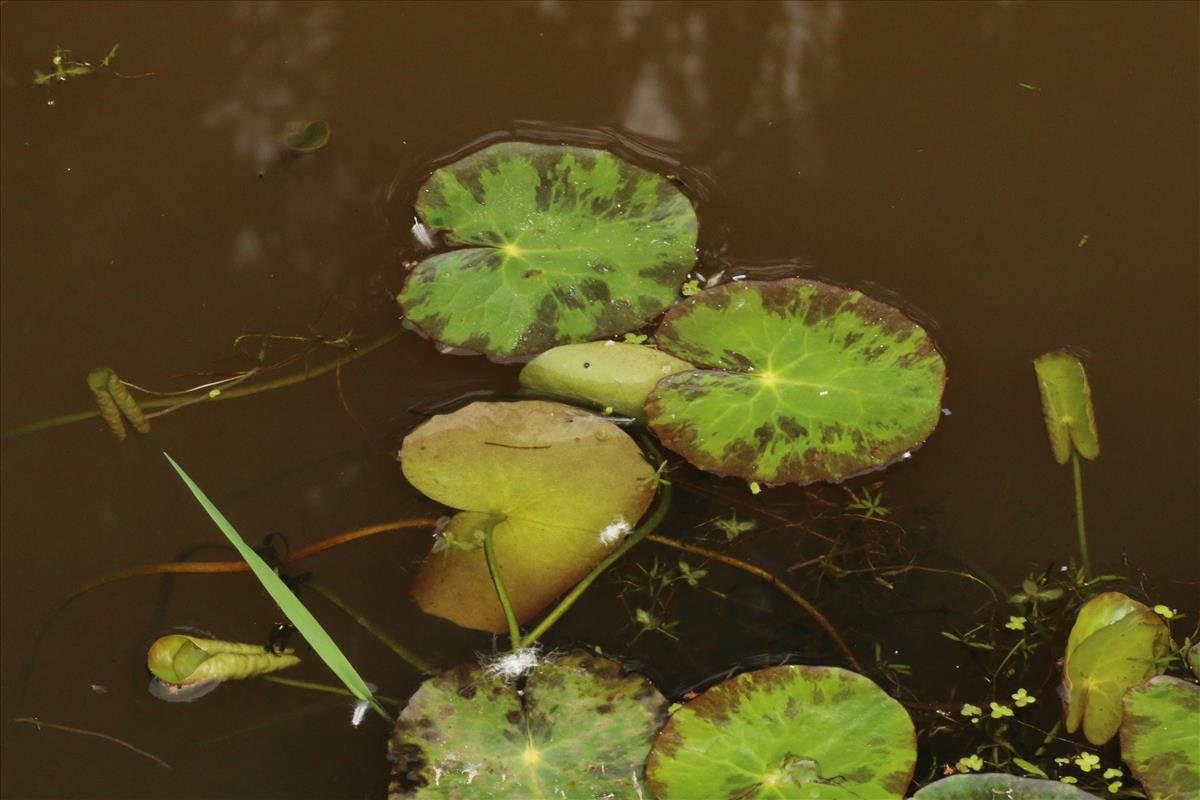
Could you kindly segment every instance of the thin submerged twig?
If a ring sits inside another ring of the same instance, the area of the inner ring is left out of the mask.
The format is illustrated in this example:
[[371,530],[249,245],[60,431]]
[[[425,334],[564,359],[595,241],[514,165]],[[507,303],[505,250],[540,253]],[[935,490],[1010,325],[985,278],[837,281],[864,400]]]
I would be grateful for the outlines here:
[[18,717],[8,719],[12,723],[30,724],[39,729],[47,728],[64,732],[93,737],[116,744],[150,760],[164,768],[170,769],[171,765],[166,761],[119,738],[107,734],[71,726],[48,722],[32,717]]

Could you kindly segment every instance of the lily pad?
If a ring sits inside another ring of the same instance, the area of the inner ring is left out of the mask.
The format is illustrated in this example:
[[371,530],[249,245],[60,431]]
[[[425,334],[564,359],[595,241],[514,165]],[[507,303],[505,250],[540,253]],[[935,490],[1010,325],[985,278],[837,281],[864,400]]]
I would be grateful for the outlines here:
[[697,218],[689,199],[661,175],[636,167],[602,150],[508,141],[488,147],[434,172],[420,190],[416,210],[428,227],[443,230],[448,243],[467,246],[428,257],[415,267],[397,298],[408,320],[440,343],[503,358],[535,354],[560,344],[598,339],[637,328],[659,316],[678,295],[680,283],[695,261]]
[[286,147],[296,153],[311,153],[324,147],[328,142],[331,136],[331,129],[329,123],[325,121],[296,121],[288,124],[283,140]]
[[625,673],[610,659],[583,654],[573,654],[540,664],[529,674],[522,688],[478,666],[464,665],[424,682],[402,711],[389,744],[389,756],[395,763],[389,793],[391,800],[402,798],[645,798],[642,787],[645,758],[666,713],[666,700],[643,676]]
[[653,796],[661,800],[679,800],[764,797],[781,798],[900,798],[911,782],[916,758],[914,725],[903,707],[868,679],[855,673],[832,667],[780,666],[743,674],[714,687],[676,711],[660,733],[647,762],[647,776]]
[[610,407],[618,414],[641,418],[646,398],[657,382],[667,375],[694,369],[693,365],[647,345],[609,341],[564,345],[553,348],[539,355],[522,368],[519,378],[521,386],[531,390],[601,407]]
[[459,544],[429,554],[411,590],[422,609],[465,627],[494,632],[506,630],[505,618],[495,594],[477,532],[491,528],[499,568],[519,622],[526,622],[579,580],[635,526],[653,497],[653,473],[634,441],[617,426],[596,415],[563,404],[540,401],[474,403],[451,414],[434,417],[405,437],[400,455],[405,476],[412,485],[436,501],[464,511],[454,517],[441,535]]
[[1053,454],[1058,464],[1065,464],[1069,459],[1072,445],[1083,458],[1092,459],[1098,457],[1100,448],[1090,389],[1084,367],[1077,357],[1064,350],[1041,355],[1034,361],[1043,407],[1043,412]]
[[1124,717],[1120,728],[1122,757],[1133,774],[1141,783],[1151,800],[1189,800],[1200,796],[1200,687],[1188,681],[1166,676],[1159,676],[1131,689],[1124,696]]
[[1190,647],[1186,656],[1188,665],[1192,673],[1196,678],[1200,679],[1200,641]]
[[1057,781],[1035,779],[995,773],[980,773],[949,776],[929,784],[913,795],[912,800],[1018,800],[1099,800],[1095,796],[1076,787]]
[[945,362],[924,330],[896,308],[853,291],[810,280],[786,279],[772,282],[743,281],[708,289],[676,305],[666,315],[655,337],[661,348],[703,369],[668,376],[651,392],[646,405],[647,420],[664,444],[706,471],[772,483],[803,483],[840,479],[884,467],[902,458],[925,441],[938,422],[945,377]]
[[1168,652],[1170,637],[1166,625],[1152,610],[1120,593],[1110,592],[1098,595],[1081,608],[1068,640],[1064,663],[1061,694],[1064,699],[1065,728],[1071,734],[1083,727],[1084,736],[1094,745],[1104,744],[1117,733],[1121,720],[1123,695],[1127,689],[1163,671],[1156,662]]

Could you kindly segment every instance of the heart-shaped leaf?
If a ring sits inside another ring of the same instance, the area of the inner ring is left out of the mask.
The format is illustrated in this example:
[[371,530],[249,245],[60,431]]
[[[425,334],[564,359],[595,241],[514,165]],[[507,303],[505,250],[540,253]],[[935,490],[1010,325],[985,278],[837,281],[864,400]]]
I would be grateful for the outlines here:
[[593,414],[561,404],[539,401],[475,403],[453,413],[434,417],[410,433],[402,443],[401,458],[404,474],[412,485],[436,501],[462,510],[442,533],[443,545],[425,559],[412,591],[422,609],[465,627],[494,632],[506,630],[504,614],[495,594],[477,532],[492,529],[498,566],[519,621],[527,621],[557,596],[575,584],[635,526],[652,498],[654,473],[631,438],[617,426]]
[[647,763],[647,776],[653,796],[661,800],[679,800],[764,797],[779,798],[901,798],[911,780],[917,757],[914,724],[902,706],[863,675],[832,667],[781,666],[746,673],[713,687],[675,712],[657,738]]
[[654,348],[638,344],[608,341],[558,346],[541,354],[522,368],[519,378],[521,386],[535,391],[601,407],[611,407],[616,413],[641,418],[646,398],[657,382],[667,375],[693,369],[692,365]]
[[1065,727],[1070,734],[1082,727],[1086,739],[1094,745],[1104,744],[1117,733],[1121,721],[1123,696],[1127,689],[1164,671],[1158,662],[1168,651],[1170,638],[1166,624],[1151,609],[1119,593],[1111,592],[1097,596],[1081,608],[1069,638],[1063,668],[1062,695],[1064,699]]
[[1122,758],[1148,794],[1150,800],[1186,800],[1200,796],[1200,686],[1185,680],[1166,676],[1158,676],[1128,690],[1124,697],[1124,714],[1120,729]]
[[1043,408],[1045,422],[1055,460],[1060,464],[1065,464],[1070,456],[1072,444],[1083,458],[1094,459],[1099,455],[1099,439],[1087,376],[1082,364],[1076,356],[1064,351],[1042,354],[1034,362]]
[[637,328],[659,315],[677,296],[682,279],[694,262],[697,221],[691,202],[665,177],[634,166],[602,150],[508,141],[488,147],[434,172],[420,190],[416,211],[430,228],[444,230],[449,243],[467,246],[428,257],[414,268],[398,298],[407,318],[434,339],[446,344],[499,357],[530,355],[564,343],[592,340]]
[[646,402],[647,421],[666,445],[706,471],[766,482],[799,483],[840,479],[889,465],[922,444],[938,423],[946,364],[925,331],[899,310],[854,291],[810,280],[788,279],[770,282],[743,281],[709,289],[676,305],[666,315],[655,337],[661,348],[704,369],[670,375],[659,383]]
[[933,782],[914,794],[911,800],[1007,800],[1098,800],[1095,796],[1076,787],[1057,781],[1033,779],[1004,774],[982,773],[950,776]]
[[666,700],[643,676],[625,673],[610,659],[575,653],[539,665],[530,672],[522,689],[483,667],[464,665],[424,682],[399,716],[389,747],[389,756],[395,763],[388,798],[626,798],[633,800],[646,797],[641,787],[645,758],[665,714]]

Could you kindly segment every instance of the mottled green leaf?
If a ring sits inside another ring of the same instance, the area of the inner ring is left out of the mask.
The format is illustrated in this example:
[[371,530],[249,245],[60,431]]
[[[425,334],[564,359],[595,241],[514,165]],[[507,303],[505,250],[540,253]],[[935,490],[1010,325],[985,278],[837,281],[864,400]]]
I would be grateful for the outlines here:
[[1188,649],[1186,658],[1189,667],[1192,673],[1196,678],[1200,679],[1200,642],[1194,644]]
[[678,295],[680,282],[695,261],[697,218],[689,200],[663,176],[634,166],[600,150],[509,141],[488,147],[434,172],[418,193],[417,212],[429,227],[444,231],[448,243],[466,247],[429,256],[414,268],[398,298],[408,320],[439,342],[497,357],[531,355],[560,344],[598,339],[637,328],[658,316]]
[[498,566],[519,621],[527,621],[581,578],[634,528],[653,496],[653,471],[631,438],[617,426],[596,415],[555,402],[523,401],[512,403],[474,403],[458,411],[429,419],[405,438],[400,454],[407,481],[432,499],[465,512],[456,515],[442,534],[460,545],[432,551],[423,564],[412,591],[422,609],[470,628],[502,633],[508,627],[496,597],[476,531],[492,528]]
[[1069,459],[1072,445],[1083,458],[1092,459],[1098,457],[1100,447],[1088,380],[1082,364],[1076,356],[1064,351],[1058,351],[1041,355],[1034,361],[1043,407],[1044,417],[1053,454],[1058,464],[1065,464]]
[[1150,800],[1192,800],[1200,796],[1200,687],[1188,681],[1166,676],[1158,676],[1130,689],[1124,696],[1124,716],[1120,728],[1122,758],[1146,791]]
[[1035,779],[995,773],[980,773],[949,776],[929,784],[914,794],[912,800],[1098,800],[1095,796],[1076,787],[1057,781]]
[[621,343],[610,341],[563,345],[544,352],[523,367],[519,377],[520,385],[531,390],[601,407],[610,407],[618,414],[641,418],[646,398],[657,382],[667,375],[693,369],[692,365],[654,348],[639,344]]
[[665,715],[666,700],[644,677],[623,673],[614,661],[586,654],[574,654],[548,661],[531,670],[520,694],[516,685],[483,668],[466,664],[423,683],[399,717],[389,744],[389,756],[394,762],[389,798],[403,798],[522,798],[607,798],[637,800],[644,797],[642,768],[654,737]]
[[1170,637],[1166,625],[1151,609],[1119,593],[1111,592],[1098,595],[1081,608],[1069,638],[1063,668],[1062,695],[1065,699],[1065,728],[1071,734],[1081,727],[1088,741],[1096,745],[1104,744],[1116,734],[1120,725],[1123,694],[1129,688],[1163,671],[1156,661],[1168,653]]
[[291,150],[298,153],[311,153],[324,147],[328,142],[331,136],[331,129],[329,123],[324,121],[298,121],[289,123],[287,131],[283,138],[284,144]]
[[677,710],[658,736],[647,763],[647,776],[653,796],[659,800],[711,800],[753,798],[901,798],[911,780],[917,755],[913,723],[902,706],[863,675],[832,667],[783,666],[745,673],[712,688]]
[[661,348],[704,369],[672,375],[661,381],[646,401],[647,420],[664,444],[707,471],[764,482],[797,483],[839,479],[887,466],[923,443],[938,422],[946,364],[925,331],[895,308],[850,290],[809,280],[789,279],[770,282],[743,281],[706,290],[669,310],[655,336]]

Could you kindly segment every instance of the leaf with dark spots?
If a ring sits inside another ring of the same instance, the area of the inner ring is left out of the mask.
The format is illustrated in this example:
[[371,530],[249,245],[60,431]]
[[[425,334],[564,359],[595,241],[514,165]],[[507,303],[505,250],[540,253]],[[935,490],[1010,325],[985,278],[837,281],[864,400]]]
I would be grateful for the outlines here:
[[954,775],[937,780],[927,785],[913,795],[912,800],[1099,800],[1096,796],[1068,784],[1053,780],[1043,780],[996,773]]
[[[466,247],[429,256],[414,269],[397,299],[409,320],[429,334],[428,321],[440,319],[436,340],[459,348],[480,329],[488,334],[488,355],[501,358],[534,354],[560,343],[594,340],[642,326],[663,312],[677,296],[680,283],[695,260],[696,216],[690,201],[661,175],[636,167],[602,150],[508,141],[488,147],[434,172],[418,193],[417,213],[430,228],[444,231],[446,240]],[[546,308],[545,299],[557,300],[553,316]],[[620,302],[625,312],[615,314],[609,309]]]
[[[878,800],[902,797],[911,779],[916,759],[916,740],[912,722],[902,706],[865,677],[830,667],[783,666],[745,673],[712,688],[677,710],[659,735],[647,763],[647,777],[653,796],[659,800],[726,799],[757,797],[868,797]],[[869,737],[880,742],[869,749],[862,744]]]
[[1122,758],[1153,800],[1183,800],[1200,795],[1200,687],[1191,682],[1168,676],[1158,676],[1128,690],[1123,698],[1124,714],[1120,730]]
[[769,483],[809,483],[821,480],[839,480],[895,462],[923,443],[938,423],[946,364],[925,331],[898,309],[850,290],[810,280],[787,279],[770,282],[743,281],[708,289],[675,305],[665,316],[654,338],[661,348],[696,365],[698,369],[663,378],[646,400],[646,419],[664,444],[704,470]]

